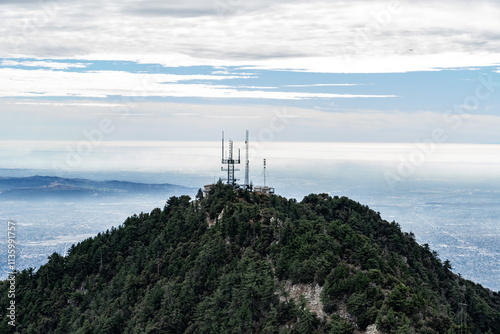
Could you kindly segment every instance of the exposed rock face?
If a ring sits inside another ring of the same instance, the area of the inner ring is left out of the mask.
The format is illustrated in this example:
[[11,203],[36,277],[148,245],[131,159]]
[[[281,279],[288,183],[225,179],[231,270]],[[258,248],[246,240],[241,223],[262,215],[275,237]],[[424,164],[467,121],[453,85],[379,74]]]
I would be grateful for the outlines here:
[[375,324],[372,324],[367,327],[366,331],[359,331],[360,334],[362,333],[367,334],[383,334],[383,332],[381,332],[377,329]]
[[[323,304],[320,297],[322,289],[317,283],[315,286],[308,284],[293,284],[289,281],[285,281],[285,290],[288,295],[288,298],[293,298],[298,301],[302,295],[303,296],[307,302],[307,307],[320,318],[324,319],[329,320],[329,318],[323,310]],[[280,298],[281,302],[286,300],[286,296],[281,296]]]
[[[320,318],[329,321],[330,317],[323,311],[323,304],[320,297],[322,289],[318,284],[314,285],[308,284],[292,284],[291,281],[286,281],[284,287],[287,297],[283,296],[280,296],[280,301],[284,302],[288,298],[292,298],[298,301],[302,295],[307,302],[307,307]],[[355,333],[360,334],[385,334],[377,329],[375,323],[367,327],[365,331],[359,330],[355,330]],[[353,322],[354,320],[347,311],[345,304],[341,304],[339,308],[339,315],[347,321]]]
[[339,303],[337,304],[338,308],[338,315],[344,319],[352,323],[354,323],[354,320],[352,316],[348,313],[346,304],[344,303]]
[[207,222],[209,227],[211,227],[216,224],[216,222],[221,220],[223,216],[224,210],[222,210],[218,217],[215,219],[210,219],[210,217],[207,212]]

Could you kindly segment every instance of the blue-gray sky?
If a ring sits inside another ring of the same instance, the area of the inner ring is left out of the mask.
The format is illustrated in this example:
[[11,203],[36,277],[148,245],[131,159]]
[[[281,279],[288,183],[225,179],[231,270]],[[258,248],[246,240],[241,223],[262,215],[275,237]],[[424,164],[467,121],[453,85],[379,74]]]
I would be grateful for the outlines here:
[[[379,144],[397,160],[397,145],[422,151],[416,143],[432,141],[436,144],[489,145],[486,155],[475,160],[487,162],[493,151],[498,153],[500,117],[500,4],[495,1],[373,1],[272,1],[196,0],[179,2],[149,1],[92,1],[50,0],[44,1],[0,1],[0,121],[1,167],[21,167],[23,159],[47,168],[67,159],[68,152],[78,151],[83,160],[98,161],[97,152],[101,149],[119,156],[121,151],[113,148],[165,144],[162,154],[173,154],[168,143],[180,141],[215,142],[223,129],[236,139],[243,139],[243,131],[249,128],[254,142],[359,143]],[[465,150],[453,150],[456,161],[475,159]],[[324,151],[333,156],[342,156],[340,147],[332,153],[334,145]],[[181,168],[170,161],[169,168]]]

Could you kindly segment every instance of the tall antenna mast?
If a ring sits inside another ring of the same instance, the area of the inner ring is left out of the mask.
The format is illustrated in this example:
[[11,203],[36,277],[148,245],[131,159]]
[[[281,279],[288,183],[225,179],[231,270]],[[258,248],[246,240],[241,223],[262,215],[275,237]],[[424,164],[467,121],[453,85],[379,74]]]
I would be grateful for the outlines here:
[[224,164],[224,131],[222,131],[222,164]]
[[221,167],[222,172],[223,171],[227,171],[227,184],[229,184],[233,186],[233,187],[236,186],[236,180],[234,172],[239,170],[240,169],[235,169],[235,164],[240,164],[240,151],[238,148],[238,158],[236,159],[233,158],[233,141],[229,139],[229,152],[227,157],[224,157],[224,131],[222,134],[222,161],[221,159],[222,164],[227,165],[227,168]]
[[254,193],[258,193],[266,195],[270,195],[275,193],[275,189],[272,187],[268,187],[266,183],[267,175],[267,169],[266,171],[267,165],[267,160],[265,159],[263,159],[263,177],[264,185],[262,186],[256,186],[252,189],[256,192]]
[[263,159],[263,166],[264,182],[264,188],[266,185],[266,159]]
[[246,150],[246,156],[245,175],[245,186],[248,188],[250,184],[249,181],[249,132],[250,131],[246,130],[246,138],[245,142]]

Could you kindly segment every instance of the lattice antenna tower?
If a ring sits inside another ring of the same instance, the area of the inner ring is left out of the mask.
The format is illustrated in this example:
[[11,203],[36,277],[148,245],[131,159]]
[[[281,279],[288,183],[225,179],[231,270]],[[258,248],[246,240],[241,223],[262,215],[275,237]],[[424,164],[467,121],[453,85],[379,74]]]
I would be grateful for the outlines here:
[[227,183],[235,187],[237,179],[236,180],[234,172],[240,170],[235,168],[235,164],[240,164],[240,151],[238,148],[238,158],[234,160],[233,153],[233,141],[229,139],[229,152],[225,157],[224,146],[224,132],[222,132],[222,157],[221,161],[223,165],[227,165],[227,168],[221,167],[221,171],[227,171]]
[[250,131],[246,130],[246,138],[245,142],[246,152],[246,156],[245,175],[245,186],[248,188],[250,186],[249,177],[249,132]]

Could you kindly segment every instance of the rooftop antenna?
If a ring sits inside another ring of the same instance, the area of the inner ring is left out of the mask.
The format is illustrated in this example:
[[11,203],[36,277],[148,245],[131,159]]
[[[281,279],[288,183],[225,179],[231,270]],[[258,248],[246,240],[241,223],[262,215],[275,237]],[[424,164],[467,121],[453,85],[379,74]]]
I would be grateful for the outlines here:
[[221,160],[222,164],[227,165],[227,168],[221,167],[222,172],[223,171],[227,171],[228,175],[227,176],[227,184],[229,184],[233,186],[233,187],[236,186],[236,180],[234,173],[235,171],[239,171],[239,169],[235,169],[235,164],[240,164],[240,151],[238,148],[238,158],[236,159],[233,158],[233,141],[229,139],[229,152],[227,156],[225,158],[224,153],[224,132],[222,132],[222,158]]
[[245,186],[248,188],[250,184],[249,181],[249,132],[250,131],[246,130],[246,138],[245,142],[246,150],[246,156],[245,175]]

